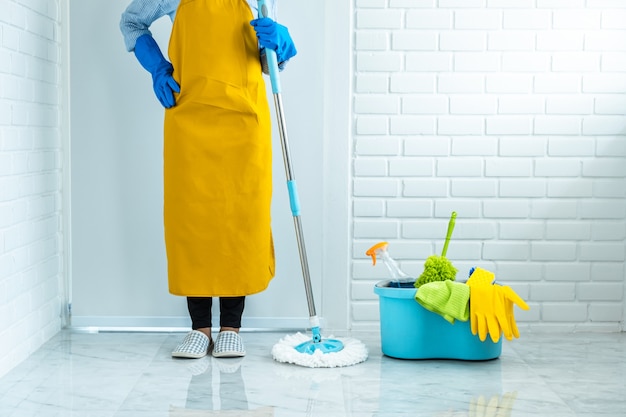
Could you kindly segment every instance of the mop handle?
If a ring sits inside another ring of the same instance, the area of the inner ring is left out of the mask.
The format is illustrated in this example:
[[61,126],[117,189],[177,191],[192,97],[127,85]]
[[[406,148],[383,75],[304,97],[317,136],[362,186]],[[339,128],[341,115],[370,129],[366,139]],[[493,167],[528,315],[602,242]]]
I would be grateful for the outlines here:
[[[314,300],[306,251],[300,214],[300,206],[295,178],[293,172],[288,141],[287,131],[281,95],[281,89],[279,79],[279,70],[275,51],[269,48],[265,48],[266,55],[276,110],[277,121],[279,128],[280,138],[287,182],[287,186],[289,194],[289,199],[293,218],[301,265],[311,324],[314,331],[314,341],[319,342],[321,338]],[[258,6],[259,18],[264,17],[268,17],[269,13],[266,4],[265,0],[258,0]]]
[[[282,150],[284,159],[291,212],[294,217],[300,215],[300,205],[297,187],[290,161],[291,159],[289,150],[284,112],[282,108],[281,89],[279,74],[279,70],[276,52],[270,48],[265,48],[266,57],[268,66],[272,89],[274,96],[280,130]],[[258,0],[258,7],[259,17],[268,17],[269,13],[265,0]]]
[[457,213],[453,211],[448,225],[447,233],[441,257],[445,257],[447,252],[449,242],[455,225],[455,221],[457,214]]
[[[281,93],[281,89],[280,80],[278,76],[279,71],[276,52],[273,49],[265,48],[266,57],[268,66],[272,89],[273,93],[277,94]],[[259,18],[268,17],[269,13],[265,0],[258,0],[258,10]]]

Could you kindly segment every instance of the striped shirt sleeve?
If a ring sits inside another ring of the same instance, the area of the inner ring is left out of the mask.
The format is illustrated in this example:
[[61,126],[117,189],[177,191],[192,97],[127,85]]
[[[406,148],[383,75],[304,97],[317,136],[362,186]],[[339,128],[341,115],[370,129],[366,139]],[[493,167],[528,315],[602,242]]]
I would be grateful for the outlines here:
[[133,0],[121,16],[120,27],[124,40],[127,51],[133,51],[138,38],[146,34],[151,34],[149,28],[152,23],[163,16],[167,15],[173,20],[177,8],[180,0]]

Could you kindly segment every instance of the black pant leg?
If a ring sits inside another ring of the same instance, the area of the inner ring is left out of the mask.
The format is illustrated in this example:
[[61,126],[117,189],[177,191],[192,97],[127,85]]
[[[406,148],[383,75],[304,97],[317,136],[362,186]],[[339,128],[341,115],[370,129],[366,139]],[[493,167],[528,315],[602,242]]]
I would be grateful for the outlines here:
[[241,328],[241,320],[245,305],[245,297],[220,297],[220,326],[224,327]]
[[187,297],[188,310],[192,321],[192,329],[207,328],[212,327],[212,297]]

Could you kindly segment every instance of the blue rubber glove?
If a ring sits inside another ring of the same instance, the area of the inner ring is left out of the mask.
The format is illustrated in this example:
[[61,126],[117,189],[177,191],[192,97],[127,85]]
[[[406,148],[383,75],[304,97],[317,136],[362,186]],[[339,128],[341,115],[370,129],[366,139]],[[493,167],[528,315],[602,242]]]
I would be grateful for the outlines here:
[[253,20],[250,23],[255,30],[261,46],[276,51],[277,57],[277,61],[280,63],[284,62],[296,55],[297,51],[290,35],[286,27],[277,23],[270,18],[265,17]]
[[134,52],[141,65],[152,74],[154,91],[159,101],[166,109],[175,106],[175,101],[174,92],[179,93],[181,89],[172,76],[173,70],[172,64],[165,59],[158,45],[151,35],[145,34],[137,39]]

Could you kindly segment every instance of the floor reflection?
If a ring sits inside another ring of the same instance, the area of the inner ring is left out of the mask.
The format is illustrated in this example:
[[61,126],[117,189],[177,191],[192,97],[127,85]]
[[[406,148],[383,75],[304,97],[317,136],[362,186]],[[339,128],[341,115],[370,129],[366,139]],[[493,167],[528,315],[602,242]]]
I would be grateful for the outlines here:
[[216,359],[207,357],[200,360],[177,360],[181,362],[189,362],[188,369],[192,374],[189,384],[186,401],[184,408],[170,406],[169,417],[199,417],[222,416],[261,417],[274,417],[274,407],[263,407],[256,409],[249,409],[246,387],[242,373],[242,363],[245,358],[228,358]]
[[406,360],[389,358],[381,354],[378,333],[352,334],[368,345],[370,356],[366,362],[346,368],[314,369],[278,363],[271,359],[270,348],[284,335],[276,333],[245,333],[244,338],[248,355],[242,359],[219,359],[208,357],[198,360],[173,360],[169,354],[180,338],[180,334],[111,333],[85,334],[64,331],[15,369],[0,379],[0,417],[210,417],[214,416],[303,417],[395,417],[403,416],[436,417],[510,417],[544,415],[552,417],[626,417],[626,334],[527,334],[512,342],[505,342],[500,358],[487,361],[431,360]]

